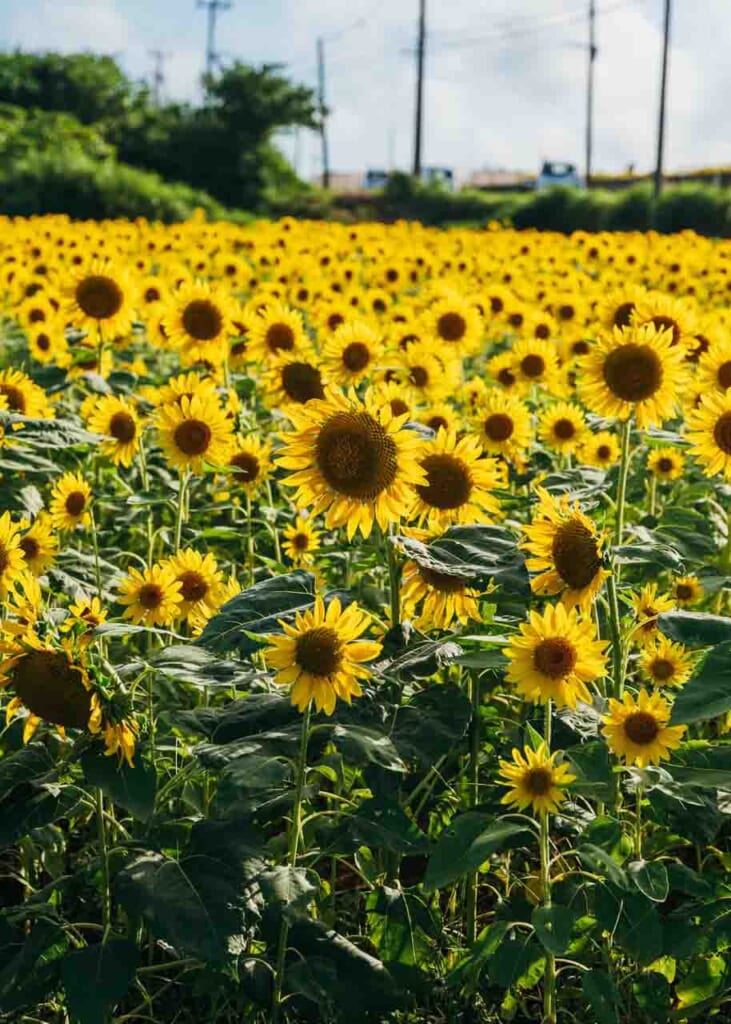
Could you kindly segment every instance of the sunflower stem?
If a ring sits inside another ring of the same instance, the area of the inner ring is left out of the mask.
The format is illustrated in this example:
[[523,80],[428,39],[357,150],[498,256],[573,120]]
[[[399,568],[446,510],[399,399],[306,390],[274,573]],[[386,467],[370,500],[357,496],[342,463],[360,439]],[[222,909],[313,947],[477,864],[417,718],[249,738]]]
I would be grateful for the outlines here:
[[[302,807],[307,765],[307,753],[311,713],[311,703],[308,703],[301,719],[300,746],[296,772],[294,801],[288,836],[288,866],[293,870],[296,866],[300,843],[302,816]],[[275,970],[272,1009],[272,1024],[279,1024],[283,1005],[282,998],[288,934],[288,922],[283,911],[281,919]]]
[[101,789],[97,787],[95,794],[95,805],[98,841],[102,873],[102,919],[104,927],[104,942],[111,928],[111,898],[109,860],[104,812],[104,798]]
[[626,494],[630,455],[631,420],[629,417],[622,425],[621,432],[621,450],[615,516],[614,546],[621,545],[623,537]]
[[[282,565],[282,557],[279,531],[275,521],[272,525],[272,533],[274,544],[275,554],[275,558],[278,564]],[[268,501],[271,508],[274,508],[274,501],[272,488],[270,480],[266,480],[266,485]]]
[[99,600],[103,603],[102,580],[100,561],[98,536],[96,520],[93,505],[90,505],[89,511],[90,519],[92,545],[93,549],[96,587]]
[[[140,479],[144,495],[148,496],[150,489],[149,476],[147,464],[146,454],[142,437],[140,437],[138,452],[139,450]],[[153,559],[154,537],[153,510],[149,506],[146,518],[147,550],[147,555],[146,564],[151,567]]]
[[392,542],[391,535],[384,533],[384,539],[386,544],[389,574],[389,588],[391,619],[391,627],[394,628],[400,625],[400,567],[397,560],[395,546]]
[[649,488],[649,512],[650,516],[654,517],[656,513],[657,484],[657,480],[654,474],[650,477]]
[[636,802],[635,825],[634,848],[635,856],[637,860],[642,860],[642,814],[641,809],[642,805],[643,793],[642,786],[638,784],[636,790]]
[[551,748],[552,730],[552,702],[550,697],[545,704],[544,727],[544,739],[548,753],[550,753]]
[[246,494],[247,514],[247,564],[249,576],[249,582],[252,586],[255,581],[255,543],[253,529],[253,520],[251,495],[247,490]]
[[611,645],[613,672],[613,687],[615,699],[621,700],[624,686],[623,655],[621,627],[616,580],[613,573],[607,579],[607,587],[609,602]]
[[[550,857],[549,816],[547,812],[543,812],[540,817],[540,868],[542,899],[544,908],[550,909],[552,905],[550,871]],[[546,956],[544,974],[544,1009],[543,1024],[556,1024],[556,972],[555,957],[553,953],[547,951]]]
[[[478,673],[473,673],[470,680],[470,692],[472,703],[472,716],[470,726],[469,796],[469,807],[475,807],[479,802],[479,760],[481,741],[480,718],[480,692],[479,677]],[[475,872],[468,876],[465,896],[466,900],[465,919],[466,940],[468,946],[474,945],[477,935],[477,911],[479,874]]]
[[181,470],[179,477],[179,486],[178,505],[176,510],[176,514],[174,538],[174,553],[177,554],[180,550],[182,538],[182,529],[185,516],[186,500],[188,481],[188,474],[187,470]]

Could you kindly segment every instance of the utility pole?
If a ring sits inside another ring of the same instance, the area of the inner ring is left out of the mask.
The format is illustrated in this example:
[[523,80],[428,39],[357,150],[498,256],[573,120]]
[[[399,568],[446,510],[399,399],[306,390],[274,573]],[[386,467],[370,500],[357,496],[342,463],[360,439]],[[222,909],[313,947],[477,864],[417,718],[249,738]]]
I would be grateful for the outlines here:
[[316,41],[317,57],[318,103],[320,118],[319,130],[321,142],[322,166],[322,188],[327,189],[330,185],[330,170],[327,128],[326,89],[325,50],[324,45],[325,41],[323,36],[319,36]]
[[671,14],[671,0],[665,0],[663,46],[659,111],[657,143],[657,155],[654,179],[654,199],[658,198],[662,189],[666,101],[668,60]]
[[424,69],[426,27],[426,0],[419,0],[419,14],[417,44],[417,73],[414,141],[413,172],[414,177],[420,179],[422,170],[423,103]]
[[598,51],[596,46],[595,33],[596,8],[595,0],[589,0],[589,33],[588,56],[587,97],[585,155],[585,172],[587,189],[591,188],[593,144],[593,118],[594,96],[594,66]]
[[149,55],[153,58],[154,64],[154,68],[152,78],[152,97],[155,106],[160,106],[165,77],[164,68],[164,62],[170,55],[169,53],[158,49],[149,50]]
[[197,7],[206,9],[207,13],[206,69],[206,77],[211,75],[219,61],[215,46],[215,37],[217,16],[219,11],[223,12],[230,9],[232,5],[232,0],[198,0]]

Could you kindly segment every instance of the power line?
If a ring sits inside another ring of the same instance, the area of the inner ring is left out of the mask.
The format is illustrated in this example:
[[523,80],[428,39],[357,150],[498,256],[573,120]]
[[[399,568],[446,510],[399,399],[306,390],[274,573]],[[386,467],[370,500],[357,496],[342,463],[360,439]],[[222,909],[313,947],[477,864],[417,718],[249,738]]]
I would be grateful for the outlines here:
[[424,70],[426,35],[426,0],[419,0],[419,13],[416,51],[417,65],[414,140],[413,173],[415,178],[421,178],[422,162],[423,99],[424,85]]
[[206,9],[207,15],[206,58],[206,76],[213,74],[215,67],[220,64],[220,56],[216,50],[215,43],[216,25],[218,13],[228,10],[232,7],[232,0],[197,0],[197,7]]

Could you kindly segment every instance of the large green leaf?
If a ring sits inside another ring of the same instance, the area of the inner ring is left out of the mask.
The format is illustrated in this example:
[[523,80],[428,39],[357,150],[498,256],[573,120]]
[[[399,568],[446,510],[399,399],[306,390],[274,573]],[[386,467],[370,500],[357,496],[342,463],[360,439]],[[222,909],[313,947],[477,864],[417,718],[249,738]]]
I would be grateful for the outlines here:
[[184,682],[201,688],[216,687],[247,687],[259,674],[240,662],[233,661],[219,658],[205,648],[181,644],[164,648],[151,659],[150,664],[158,671],[177,682]]
[[42,743],[36,742],[25,746],[16,752],[6,754],[0,758],[0,793],[5,799],[16,786],[41,778],[54,768],[54,761],[47,747]]
[[[291,621],[297,611],[305,611],[314,605],[315,579],[310,573],[300,570],[261,581],[230,600],[210,619],[196,643],[205,648],[220,653],[235,650],[245,653],[250,653],[259,647],[266,634],[280,631],[279,620]],[[263,638],[260,642],[246,634],[255,634]]]
[[82,444],[97,445],[101,439],[100,435],[90,433],[73,422],[53,419],[32,419],[16,414],[0,413],[0,426],[4,423],[7,429],[17,429],[17,425],[23,425],[15,436],[17,441],[25,445],[48,449],[59,448],[64,449]]
[[500,850],[526,844],[534,834],[528,827],[507,820],[497,819],[492,815],[478,811],[469,811],[457,816],[448,827],[444,829],[431,853],[424,881],[426,889],[441,889],[467,874],[476,870],[494,853]]
[[695,961],[690,971],[682,980],[677,983],[675,990],[678,1008],[682,1010],[686,1010],[709,999],[717,993],[722,985],[728,985],[728,977],[726,961],[721,955],[715,955],[705,959],[699,959]]
[[711,646],[731,642],[731,618],[697,612],[679,611],[665,612],[658,617],[658,625],[661,631],[670,638],[687,646],[694,647]]
[[433,912],[419,895],[384,886],[380,886],[367,895],[365,906],[370,937],[381,958],[387,965],[394,962],[414,966],[427,966],[434,955],[435,943],[439,935],[439,925]]
[[192,731],[202,733],[214,744],[228,744],[272,730],[280,731],[300,721],[300,713],[282,693],[266,693],[255,694],[230,702],[223,707],[213,708],[198,708],[191,711],[175,712],[174,720]]
[[354,849],[362,845],[405,854],[425,853],[429,846],[427,837],[406,815],[393,796],[388,798],[378,796],[364,801],[345,821],[344,828],[352,843]]
[[683,560],[679,552],[668,542],[652,531],[642,526],[634,526],[629,531],[635,543],[626,544],[617,546],[612,549],[612,558],[619,565],[643,565],[672,571],[678,573],[682,572],[684,568]]
[[427,769],[438,759],[453,750],[466,734],[472,715],[471,703],[460,688],[454,684],[433,685],[419,692],[397,710],[395,725],[391,735],[396,748],[403,757],[414,762],[422,769]]
[[386,733],[364,726],[346,722],[334,724],[330,735],[333,743],[342,752],[348,763],[355,765],[370,763],[391,771],[404,772],[406,768],[392,740]]
[[564,953],[570,942],[575,915],[571,908],[558,905],[550,907],[536,907],[533,912],[531,918],[537,937],[546,950],[555,954],[560,954]]
[[627,868],[628,876],[645,896],[652,901],[662,903],[667,899],[669,891],[669,883],[667,869],[662,861],[635,860],[628,864]]
[[154,769],[145,763],[141,751],[137,750],[133,766],[128,765],[124,760],[120,765],[115,757],[106,756],[100,744],[96,744],[82,754],[81,762],[87,782],[94,786],[98,786],[113,802],[126,809],[141,821],[147,821],[153,812],[157,787],[157,779]]
[[72,951],[64,959],[62,965],[62,976],[68,1008],[72,1019],[80,1024],[102,1024],[108,1011],[125,996],[134,978],[139,959],[138,947],[133,942],[123,939],[113,939],[107,942]]
[[613,979],[607,972],[597,969],[593,969],[589,971],[582,972],[581,981],[583,994],[596,1017],[597,1024],[618,1024],[618,1013],[619,995]]
[[670,724],[688,724],[717,717],[731,710],[731,641],[725,641],[709,652],[693,676],[681,689],[674,701]]

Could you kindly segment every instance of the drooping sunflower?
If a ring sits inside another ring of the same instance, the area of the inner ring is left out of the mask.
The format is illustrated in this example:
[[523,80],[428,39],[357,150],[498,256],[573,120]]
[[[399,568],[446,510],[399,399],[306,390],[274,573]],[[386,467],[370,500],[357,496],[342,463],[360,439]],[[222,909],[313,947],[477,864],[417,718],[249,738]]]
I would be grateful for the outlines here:
[[524,700],[542,704],[552,699],[558,707],[575,707],[577,700],[591,704],[591,697],[586,684],[598,680],[605,674],[606,664],[605,650],[607,642],[597,638],[595,624],[591,618],[581,619],[576,609],[568,610],[561,604],[547,606],[543,613],[531,610],[527,622],[520,624],[520,635],[512,637],[506,650],[509,662],[506,678]]
[[501,799],[501,803],[514,806],[523,811],[530,807],[535,814],[542,815],[556,812],[565,800],[565,788],[576,779],[566,763],[555,764],[558,752],[550,754],[545,743],[541,743],[536,750],[526,746],[522,753],[515,747],[512,752],[512,761],[500,760],[500,781],[511,788]]
[[584,464],[607,470],[618,464],[620,457],[620,446],[615,434],[609,431],[600,431],[594,434],[585,435],[579,451],[579,459]]
[[320,547],[321,532],[315,529],[309,519],[297,516],[294,523],[286,527],[283,532],[284,542],[282,547],[284,553],[292,562],[296,566],[312,565],[316,553]]
[[92,497],[92,490],[90,485],[81,475],[74,473],[65,473],[55,484],[53,488],[49,507],[52,523],[55,529],[63,531],[70,531],[78,527],[86,527],[91,523],[90,509]]
[[204,463],[219,466],[226,465],[234,445],[232,425],[219,404],[217,398],[196,394],[192,398],[182,397],[178,403],[170,404],[158,408],[155,421],[161,446],[169,465],[181,470],[188,469],[195,473],[202,473]]
[[362,402],[353,394],[334,393],[325,400],[314,400],[301,407],[292,407],[288,412],[295,430],[282,435],[283,451],[276,463],[293,473],[282,481],[285,485],[297,488],[293,499],[298,508],[308,508],[312,516],[325,511],[327,529],[346,525],[349,540],[359,529],[365,538],[370,535],[375,520],[382,530],[402,519],[413,499],[411,485],[426,482],[425,474],[419,465],[418,454],[423,442],[415,432],[405,428],[406,416],[394,416],[390,408],[376,403],[368,392]]
[[108,439],[101,442],[101,450],[115,465],[130,466],[139,447],[140,431],[140,422],[133,405],[125,398],[108,395],[100,398],[94,403],[87,416],[87,426],[90,431],[102,435]]
[[90,732],[101,736],[105,744],[105,756],[117,756],[120,762],[125,761],[130,767],[134,766],[133,759],[140,729],[139,724],[133,715],[117,709],[115,700],[103,700],[97,691],[92,696],[92,708],[88,726]]
[[699,407],[689,413],[686,423],[686,433],[691,446],[690,451],[707,476],[714,476],[722,472],[727,480],[731,480],[731,390],[722,394],[713,394],[702,396]]
[[671,331],[657,329],[649,323],[638,327],[616,328],[596,341],[581,365],[580,391],[585,404],[598,415],[624,420],[633,414],[640,429],[660,424],[673,416],[677,406],[679,389],[682,385],[684,352],[681,346],[673,347]]
[[19,370],[8,368],[0,371],[0,398],[5,398],[5,407],[10,412],[30,418],[51,418],[53,414],[53,409],[43,389],[39,386],[26,374]]
[[228,353],[228,339],[233,332],[232,303],[224,289],[202,281],[185,281],[175,292],[166,304],[163,322],[166,335],[170,343],[179,347],[184,362],[188,365],[201,361],[219,367],[225,360]]
[[683,645],[673,642],[665,637],[659,637],[642,650],[639,660],[639,666],[642,674],[657,687],[678,687],[687,681],[693,671],[694,661],[692,656]]
[[265,305],[252,319],[248,337],[251,358],[265,363],[278,356],[289,353],[308,357],[311,351],[311,343],[305,331],[302,317],[299,312],[280,303],[274,302]]
[[683,454],[678,449],[667,447],[653,449],[649,454],[647,464],[650,471],[659,482],[669,482],[680,478],[683,472],[685,461]]
[[129,331],[136,303],[136,296],[130,276],[122,267],[107,259],[93,259],[76,270],[64,289],[65,302],[62,311],[66,320],[74,326],[94,334],[101,331],[106,341]]
[[235,448],[230,455],[227,464],[230,470],[228,481],[231,490],[235,496],[239,491],[252,495],[258,491],[270,477],[272,471],[271,448],[269,442],[262,442],[254,436],[250,435],[244,438],[237,439]]
[[119,603],[126,606],[123,615],[123,619],[131,619],[134,624],[149,626],[169,626],[180,616],[182,601],[182,586],[169,566],[157,564],[141,571],[133,568],[129,570],[127,577],[121,583],[118,598]]
[[604,726],[602,730],[611,751],[624,759],[626,764],[632,764],[643,767],[668,759],[672,750],[678,747],[686,730],[686,725],[668,726],[672,707],[658,692],[648,693],[644,688],[639,691],[636,701],[626,690],[621,701],[609,699],[609,714],[603,720]]
[[559,402],[546,409],[540,418],[539,425],[539,435],[542,441],[549,447],[563,454],[571,454],[581,445],[588,429],[583,411],[576,405],[568,402]]
[[672,585],[672,595],[676,604],[680,607],[687,607],[700,601],[704,593],[704,587],[696,575],[686,575],[674,579]]
[[482,319],[479,311],[472,301],[455,293],[451,293],[434,302],[425,314],[425,325],[439,345],[461,356],[469,355],[478,347],[483,331]]
[[342,324],[327,341],[321,353],[324,368],[328,378],[345,387],[357,384],[372,372],[383,352],[382,333],[366,321],[356,319]]
[[631,603],[638,621],[633,632],[634,639],[642,646],[653,641],[657,633],[657,616],[674,609],[674,601],[671,595],[658,593],[658,583],[649,583],[643,587],[641,591],[631,596]]
[[275,408],[285,408],[290,405],[303,405],[314,399],[324,399],[326,392],[326,376],[315,357],[295,356],[283,354],[271,360],[270,365],[263,375],[264,397],[268,406]]
[[490,521],[500,514],[500,504],[493,491],[501,486],[502,478],[494,459],[483,456],[481,445],[475,435],[467,435],[458,440],[456,434],[441,429],[434,439],[425,442],[419,462],[426,480],[414,485],[415,496],[411,514],[421,526],[425,523],[434,528],[441,529],[453,523]]
[[0,516],[0,598],[13,588],[19,578],[28,567],[26,563],[25,555],[22,545],[22,524],[13,521],[8,510]]
[[417,628],[425,630],[438,629],[449,629],[455,621],[462,624],[480,619],[479,602],[480,590],[472,585],[472,579],[456,574],[441,572],[408,560],[403,567],[401,587],[401,600],[405,615],[414,618]]
[[171,570],[175,579],[180,585],[180,595],[181,601],[176,612],[177,617],[187,620],[194,629],[203,627],[208,619],[215,613],[222,603],[223,574],[218,567],[216,560],[211,553],[204,554],[189,548],[180,551],[162,564]]
[[479,431],[479,439],[485,451],[492,454],[498,454],[512,461],[521,460],[531,445],[533,435],[530,411],[523,401],[506,394],[500,389],[495,388],[490,390],[475,411],[473,420],[475,428]]
[[338,598],[332,599],[326,608],[322,598],[318,597],[312,610],[297,613],[293,624],[280,621],[284,634],[269,636],[269,646],[263,651],[266,664],[275,671],[275,682],[281,685],[292,685],[291,702],[303,712],[313,700],[317,710],[332,715],[338,698],[350,703],[352,698],[362,695],[360,681],[368,678],[371,673],[364,663],[374,660],[381,651],[381,643],[359,639],[370,624],[370,616],[354,603],[343,610]]
[[54,533],[51,518],[48,513],[41,511],[31,525],[26,521],[20,523],[24,531],[19,543],[25,559],[25,567],[36,576],[41,575],[54,560],[58,551],[58,541]]
[[569,607],[577,605],[586,611],[596,596],[609,572],[602,568],[602,552],[603,538],[592,521],[580,509],[578,501],[571,505],[567,495],[555,498],[542,488],[537,488],[539,502],[531,523],[522,527],[526,539],[519,545],[531,555],[526,561],[528,571],[540,573],[531,579],[532,590],[537,594],[550,595],[561,594],[562,602]]

